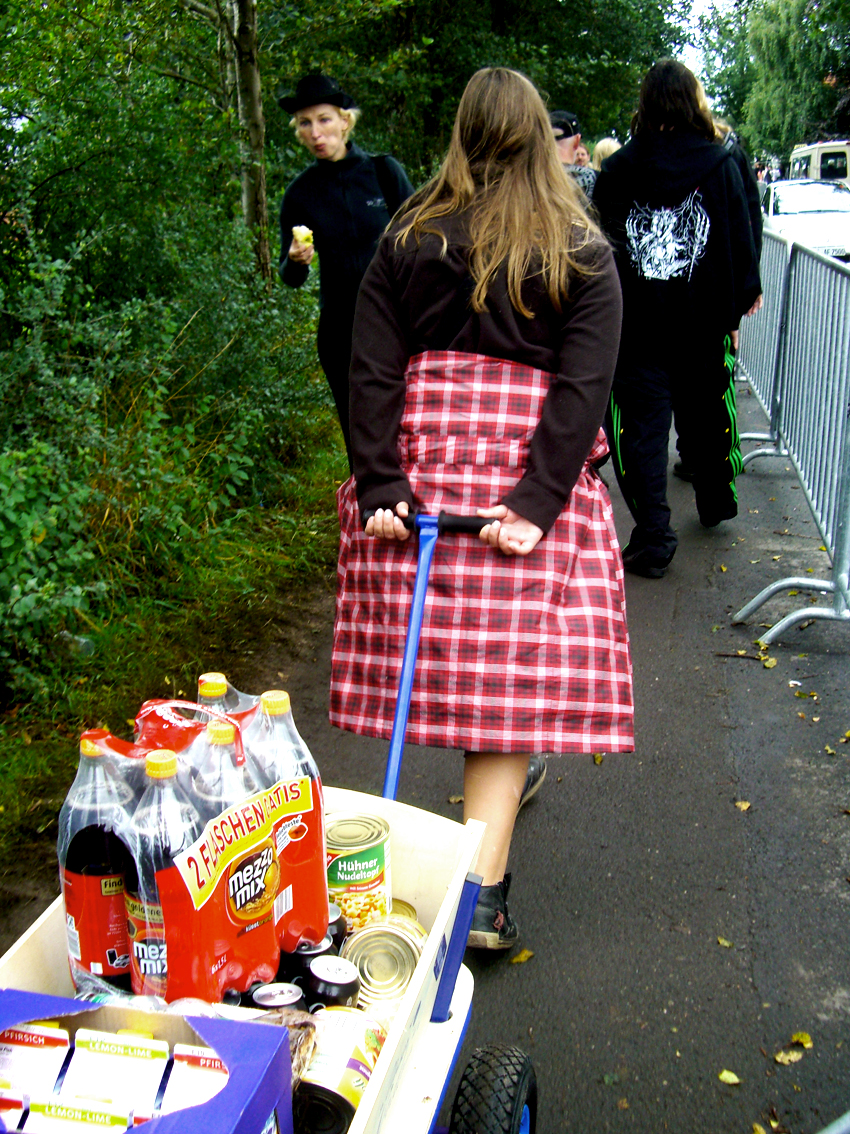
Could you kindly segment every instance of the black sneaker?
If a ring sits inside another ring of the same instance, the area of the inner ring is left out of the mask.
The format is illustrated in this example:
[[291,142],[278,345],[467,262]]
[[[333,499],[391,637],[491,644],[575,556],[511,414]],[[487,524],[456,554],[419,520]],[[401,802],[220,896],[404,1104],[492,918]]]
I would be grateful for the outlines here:
[[694,478],[693,470],[682,461],[680,460],[673,464],[673,474],[678,478],[687,482],[693,482]]
[[507,898],[511,877],[508,872],[502,881],[490,886],[481,887],[468,938],[468,947],[487,949],[509,949],[519,940],[519,931],[507,908]]
[[518,807],[520,808],[534,796],[541,786],[546,777],[547,769],[546,761],[540,756],[532,755],[529,759],[527,775],[525,783]]
[[668,556],[661,558],[655,555],[647,548],[643,548],[634,552],[627,546],[622,552],[624,569],[629,573],[648,578],[662,578],[666,573],[668,567],[673,557],[672,553]]
[[732,503],[725,508],[714,511],[707,511],[699,514],[700,522],[703,527],[709,529],[716,527],[722,522],[736,518],[738,513],[737,504]]

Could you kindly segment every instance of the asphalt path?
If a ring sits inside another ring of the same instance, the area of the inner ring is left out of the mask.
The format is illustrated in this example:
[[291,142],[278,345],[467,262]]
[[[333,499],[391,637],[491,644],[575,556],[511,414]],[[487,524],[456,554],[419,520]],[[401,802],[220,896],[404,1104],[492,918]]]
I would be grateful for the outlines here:
[[[546,783],[518,818],[511,858],[511,906],[532,959],[511,965],[509,955],[466,952],[476,984],[472,1018],[461,1065],[475,1046],[496,1042],[520,1045],[533,1058],[539,1086],[538,1131],[749,1134],[757,1122],[767,1131],[814,1134],[850,1108],[850,947],[850,743],[839,743],[850,728],[850,625],[816,621],[792,632],[768,651],[777,664],[766,667],[755,645],[760,626],[811,600],[806,594],[778,596],[745,626],[732,626],[731,615],[768,583],[789,576],[829,577],[829,563],[800,486],[786,459],[766,458],[753,463],[739,480],[740,517],[708,532],[698,524],[690,486],[671,477],[670,497],[681,545],[664,580],[627,577],[628,614],[635,674],[637,752],[550,758]],[[292,695],[295,716],[329,784],[380,793],[387,745],[334,730],[325,723],[331,628],[319,620],[311,650],[282,674]],[[462,762],[459,753],[408,747],[398,798],[459,820]],[[741,429],[766,428],[756,399],[739,388]],[[615,485],[611,490],[621,542],[628,539],[629,517]],[[798,1032],[811,1036],[811,1048],[791,1044]],[[722,1071],[733,1072],[739,1084],[721,1082]],[[813,601],[829,606],[831,596],[814,594]],[[796,1062],[777,1063],[786,1050]]]

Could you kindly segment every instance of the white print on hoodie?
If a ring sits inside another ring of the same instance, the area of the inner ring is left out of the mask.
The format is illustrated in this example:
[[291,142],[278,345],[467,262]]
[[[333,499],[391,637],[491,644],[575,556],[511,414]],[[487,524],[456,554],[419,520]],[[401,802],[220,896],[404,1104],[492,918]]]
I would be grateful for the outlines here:
[[682,204],[675,208],[652,209],[640,206],[633,207],[626,221],[626,234],[631,262],[643,278],[663,280],[685,276],[690,280],[694,267],[704,253],[710,229],[710,219],[702,203],[702,198],[698,190],[694,190]]

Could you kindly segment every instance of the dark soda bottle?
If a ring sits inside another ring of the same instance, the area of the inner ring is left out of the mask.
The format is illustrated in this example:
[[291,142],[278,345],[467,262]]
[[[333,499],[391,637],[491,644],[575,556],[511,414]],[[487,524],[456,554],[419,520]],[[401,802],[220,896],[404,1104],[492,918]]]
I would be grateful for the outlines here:
[[120,989],[129,992],[131,987],[129,950],[124,909],[123,847],[117,833],[127,822],[133,799],[132,789],[121,780],[110,760],[95,740],[84,735],[80,744],[80,761],[76,777],[60,812],[57,848],[61,888],[65,905],[68,950],[72,979],[77,968],[82,968]]
[[[175,857],[191,847],[201,833],[202,823],[197,810],[177,780],[177,758],[174,752],[163,750],[147,754],[145,765],[148,785],[123,835],[129,853],[125,871],[125,898],[133,993],[140,995],[154,995],[166,998],[169,984],[168,949],[175,953],[194,952],[197,926],[191,914],[178,916],[174,924],[167,924],[168,914],[160,891],[165,874],[172,871]],[[180,989],[176,995],[187,995],[186,989]]]
[[294,724],[289,695],[282,690],[263,692],[257,713],[245,730],[243,739],[246,759],[262,778],[265,788],[274,793],[276,802],[286,814],[275,828],[281,874],[275,918],[281,950],[291,952],[302,942],[319,943],[325,937],[328,924],[328,903],[324,817],[321,779],[314,759]]

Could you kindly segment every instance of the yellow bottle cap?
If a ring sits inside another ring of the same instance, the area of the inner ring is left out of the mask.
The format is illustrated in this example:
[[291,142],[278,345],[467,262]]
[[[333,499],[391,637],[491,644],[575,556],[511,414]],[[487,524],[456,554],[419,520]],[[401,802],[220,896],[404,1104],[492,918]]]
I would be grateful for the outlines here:
[[290,711],[291,706],[288,692],[280,690],[265,691],[261,696],[261,705],[263,710],[270,716],[282,715]]
[[207,725],[206,730],[209,743],[222,745],[235,743],[235,728],[232,723],[223,720],[213,719]]
[[225,695],[227,690],[227,681],[224,674],[215,672],[202,674],[198,680],[198,695],[202,697],[220,697]]
[[103,751],[98,744],[90,739],[83,737],[80,742],[80,755],[88,757],[99,757],[103,755]]
[[145,769],[148,777],[158,779],[170,778],[177,774],[177,756],[172,750],[160,750],[147,753],[145,764]]

